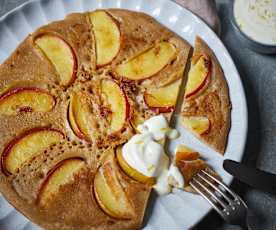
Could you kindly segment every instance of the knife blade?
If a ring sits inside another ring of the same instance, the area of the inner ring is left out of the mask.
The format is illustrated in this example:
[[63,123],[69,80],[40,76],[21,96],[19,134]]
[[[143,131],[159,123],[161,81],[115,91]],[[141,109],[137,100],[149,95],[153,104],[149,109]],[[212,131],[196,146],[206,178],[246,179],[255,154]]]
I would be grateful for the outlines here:
[[272,194],[276,194],[276,175],[274,174],[263,171],[256,168],[249,167],[245,165],[235,161],[231,160],[224,160],[223,164],[223,168],[229,173],[239,180],[250,186],[255,188]]

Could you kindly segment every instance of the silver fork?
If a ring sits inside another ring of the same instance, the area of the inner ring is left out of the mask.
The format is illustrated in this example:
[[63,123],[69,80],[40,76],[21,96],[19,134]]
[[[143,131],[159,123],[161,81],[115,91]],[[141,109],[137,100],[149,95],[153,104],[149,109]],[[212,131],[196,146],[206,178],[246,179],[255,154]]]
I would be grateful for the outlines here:
[[210,203],[211,205],[218,213],[227,223],[235,225],[239,225],[243,229],[247,229],[251,230],[252,227],[248,220],[249,211],[247,206],[243,200],[236,193],[231,190],[222,182],[206,171],[202,170],[194,176],[190,183],[190,186]]

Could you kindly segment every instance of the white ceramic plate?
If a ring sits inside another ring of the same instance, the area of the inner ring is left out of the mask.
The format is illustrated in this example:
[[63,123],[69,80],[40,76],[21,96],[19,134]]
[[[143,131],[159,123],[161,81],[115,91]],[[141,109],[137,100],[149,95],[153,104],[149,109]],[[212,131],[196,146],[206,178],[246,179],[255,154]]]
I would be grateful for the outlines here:
[[[241,160],[243,154],[247,132],[247,107],[243,89],[238,72],[229,54],[223,44],[211,29],[197,17],[173,2],[168,0],[53,0],[34,0],[19,7],[14,10],[0,19],[0,64],[4,61],[24,38],[40,26],[55,20],[59,20],[64,18],[66,14],[73,12],[82,12],[96,9],[97,8],[122,8],[144,12],[152,16],[160,22],[193,44],[196,35],[200,35],[209,45],[215,53],[224,71],[229,86],[232,105],[232,124],[227,149],[224,158],[200,142],[178,125],[182,135],[179,139],[173,142],[169,147],[172,152],[177,143],[184,143],[202,153],[207,160],[222,177],[225,183],[229,184],[233,178],[222,170],[222,160],[228,158],[239,161]],[[157,197],[152,203],[151,201],[147,211],[144,229],[156,229],[160,230],[164,229],[177,230],[189,229],[205,216],[211,208],[202,197],[177,190],[167,196]],[[5,230],[22,229],[27,230],[38,228],[10,206],[0,194],[0,229]]]

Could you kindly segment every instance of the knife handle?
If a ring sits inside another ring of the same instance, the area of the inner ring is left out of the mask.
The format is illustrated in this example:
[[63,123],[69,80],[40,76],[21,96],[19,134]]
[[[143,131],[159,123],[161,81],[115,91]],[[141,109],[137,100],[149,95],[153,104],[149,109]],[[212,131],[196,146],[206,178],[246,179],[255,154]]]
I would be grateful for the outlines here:
[[223,168],[229,173],[239,180],[249,185],[250,186],[263,191],[268,192],[272,194],[276,194],[276,175],[271,173],[266,172],[258,169],[249,167],[235,161],[231,160],[224,160],[223,164]]

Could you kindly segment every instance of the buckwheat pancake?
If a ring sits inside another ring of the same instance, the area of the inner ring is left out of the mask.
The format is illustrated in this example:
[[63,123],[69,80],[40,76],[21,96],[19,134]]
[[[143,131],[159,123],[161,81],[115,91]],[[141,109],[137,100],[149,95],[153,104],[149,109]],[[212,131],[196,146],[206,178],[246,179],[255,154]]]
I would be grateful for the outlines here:
[[71,14],[61,21],[54,22],[40,28],[24,40],[0,67],[0,152],[1,156],[0,191],[12,205],[35,223],[46,229],[137,229],[141,227],[146,206],[151,190],[150,186],[131,179],[121,169],[117,163],[115,148],[124,143],[136,132],[136,126],[144,120],[161,113],[169,120],[174,109],[179,89],[191,48],[188,43],[146,14],[116,9],[109,9],[92,12]]

